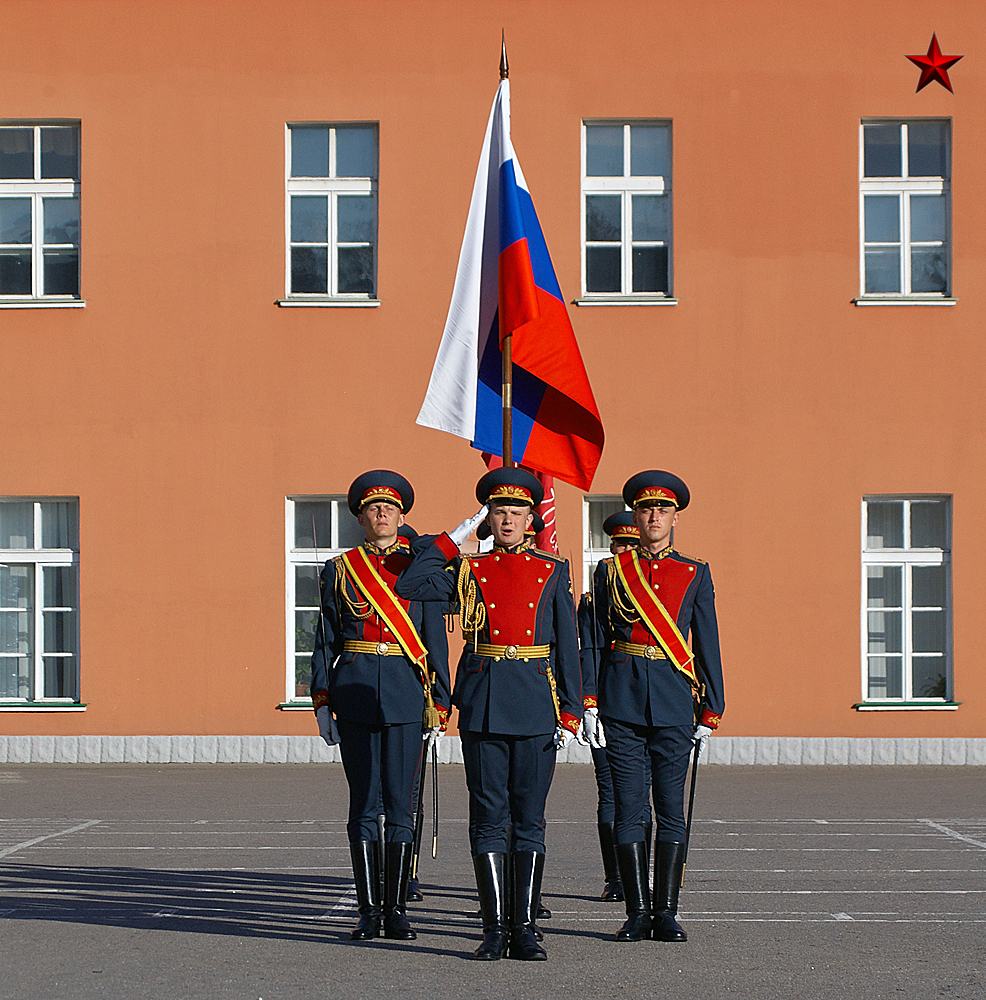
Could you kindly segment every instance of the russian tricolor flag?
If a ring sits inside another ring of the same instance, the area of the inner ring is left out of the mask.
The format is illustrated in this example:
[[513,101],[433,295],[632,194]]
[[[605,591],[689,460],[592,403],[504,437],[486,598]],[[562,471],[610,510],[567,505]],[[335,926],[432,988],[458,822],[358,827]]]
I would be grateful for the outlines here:
[[510,140],[509,79],[501,81],[490,115],[472,197],[449,312],[429,386],[416,423],[467,438],[479,450],[502,456],[502,335],[512,332],[513,387],[512,448],[514,462],[588,490],[600,458],[605,435],[531,196]]

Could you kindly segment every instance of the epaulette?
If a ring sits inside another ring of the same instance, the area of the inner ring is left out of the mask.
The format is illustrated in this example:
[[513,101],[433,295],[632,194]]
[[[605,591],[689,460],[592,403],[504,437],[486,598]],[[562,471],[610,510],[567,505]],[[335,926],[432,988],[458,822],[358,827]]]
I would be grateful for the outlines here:
[[531,550],[540,557],[548,558],[558,562],[567,562],[566,558],[558,554],[535,548]]
[[675,554],[686,560],[702,565],[707,565],[706,561],[700,558],[686,554],[675,549]]

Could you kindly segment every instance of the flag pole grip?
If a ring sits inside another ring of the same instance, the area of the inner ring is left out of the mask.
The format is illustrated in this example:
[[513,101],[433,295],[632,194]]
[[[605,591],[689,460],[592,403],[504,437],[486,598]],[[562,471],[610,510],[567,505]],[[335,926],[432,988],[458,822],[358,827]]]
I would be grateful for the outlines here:
[[502,338],[502,399],[503,403],[502,418],[502,455],[504,468],[513,467],[512,443],[512,334],[508,332]]

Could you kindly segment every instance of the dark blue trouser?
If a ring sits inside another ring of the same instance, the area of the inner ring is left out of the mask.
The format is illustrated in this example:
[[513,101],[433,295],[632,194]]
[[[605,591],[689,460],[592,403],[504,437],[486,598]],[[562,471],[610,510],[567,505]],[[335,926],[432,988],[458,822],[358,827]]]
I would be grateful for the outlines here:
[[420,723],[380,726],[370,726],[338,718],[342,760],[350,791],[350,801],[347,831],[350,842],[378,840],[376,817],[381,807],[386,817],[386,841],[413,842],[413,787],[422,745]]
[[612,772],[615,800],[615,840],[617,844],[643,841],[642,818],[647,807],[647,775],[651,775],[657,841],[683,842],[685,838],[684,789],[693,742],[691,725],[659,728],[630,724],[607,718],[604,722],[608,757]]
[[463,730],[460,734],[468,789],[470,796],[470,838],[473,855],[508,851],[508,823],[512,831],[512,850],[544,853],[544,809],[554,771],[555,753],[551,734],[530,737],[474,733]]
[[[613,823],[615,819],[615,799],[611,769],[606,748],[591,748],[591,753],[595,774],[598,794],[597,811],[597,822],[602,823]],[[645,775],[647,787],[645,794],[644,809],[642,816],[642,823],[648,823],[651,818],[649,799],[651,776],[648,770]]]

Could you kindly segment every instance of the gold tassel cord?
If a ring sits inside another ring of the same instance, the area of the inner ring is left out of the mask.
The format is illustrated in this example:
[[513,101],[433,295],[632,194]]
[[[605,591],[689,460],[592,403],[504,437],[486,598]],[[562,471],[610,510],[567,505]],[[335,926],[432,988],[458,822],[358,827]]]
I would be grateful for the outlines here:
[[475,638],[479,631],[483,629],[487,619],[485,606],[478,596],[478,590],[475,580],[471,579],[471,568],[468,559],[463,559],[460,565],[457,583],[457,589],[460,606],[460,622],[463,633],[473,632]]

